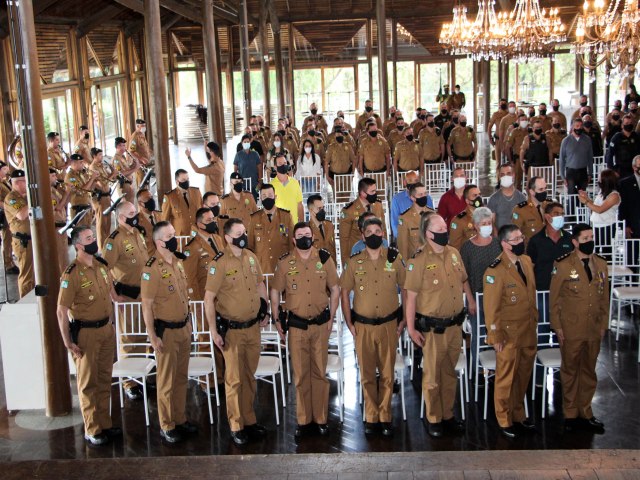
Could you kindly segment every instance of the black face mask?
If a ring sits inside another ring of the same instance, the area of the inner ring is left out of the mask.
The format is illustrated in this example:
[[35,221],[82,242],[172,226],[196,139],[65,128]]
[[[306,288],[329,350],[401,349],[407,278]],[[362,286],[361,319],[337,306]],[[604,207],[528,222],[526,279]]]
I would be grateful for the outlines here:
[[149,211],[154,211],[156,208],[156,203],[154,198],[150,198],[150,199],[143,203],[144,208],[148,210]]
[[365,111],[369,113],[373,111],[373,107],[371,106],[366,106],[365,109]]
[[397,128],[397,130],[401,132],[402,131],[404,130],[404,125],[398,125]]
[[635,108],[631,108],[633,109],[630,109],[630,112],[634,113],[639,109]]
[[211,234],[215,234],[219,231],[217,223],[214,221],[211,222],[205,225],[205,226],[204,230],[208,233]]
[[459,119],[458,117],[454,117],[453,116],[452,121],[454,124],[458,124],[459,123]]
[[557,112],[558,110],[559,112],[559,106],[552,106],[553,111]]
[[593,123],[589,121],[587,121],[583,123],[583,126],[586,128],[590,129],[593,125]]
[[581,107],[583,107],[587,106],[587,102],[580,102]]
[[420,207],[426,207],[427,205],[428,199],[425,195],[425,197],[420,197],[415,199],[416,204]]
[[575,133],[578,135],[580,135],[584,133],[584,132],[583,128],[577,128],[579,129],[574,129]]
[[534,195],[535,199],[540,203],[544,202],[547,198],[548,195],[546,191],[542,191],[544,192],[536,192]]
[[478,208],[483,206],[483,203],[481,198],[479,197],[474,200],[473,200],[471,204],[474,208]]
[[380,235],[373,234],[369,236],[364,238],[364,242],[367,247],[371,249],[375,250],[381,247],[383,242],[382,241],[382,236]]
[[593,241],[587,241],[589,242],[579,243],[578,248],[580,252],[586,255],[590,255],[593,254],[595,246],[595,242]]
[[431,231],[434,237],[432,241],[438,245],[443,246],[447,245],[449,241],[449,233],[447,232],[435,232]]
[[553,125],[552,123],[552,127],[557,130],[559,130],[561,126],[562,125],[558,123],[554,123]]
[[342,136],[336,136],[335,138],[338,143],[343,143],[344,139],[344,137]]
[[613,114],[612,117],[612,119],[617,121],[618,120],[620,119],[620,115],[618,114]]
[[435,125],[435,123],[433,122],[428,122],[427,125],[428,127],[433,128]]
[[466,127],[467,123],[468,122],[464,121],[459,123],[461,127],[464,127],[462,128]]
[[529,118],[531,118],[535,117],[535,112],[529,112],[528,114]]
[[542,116],[546,115],[547,111],[548,110],[546,110],[542,109],[544,110],[539,110],[539,114]]
[[525,252],[525,245],[524,241],[516,245],[512,245],[512,253],[517,256],[522,256]]
[[286,132],[285,130],[278,130],[278,132],[276,133],[278,133],[282,136],[283,136],[287,133]]
[[318,110],[316,109],[311,109],[310,111],[312,115],[316,115]]
[[261,127],[264,126],[264,121],[260,121],[259,124]]
[[272,210],[275,205],[275,199],[268,197],[263,199],[262,200],[262,204],[266,211],[267,210]]
[[165,248],[171,252],[172,253],[176,251],[178,246],[178,241],[176,237],[175,236],[173,237],[167,241],[165,241]]
[[426,119],[426,115],[420,115],[420,117],[418,117],[422,120],[425,120]]
[[232,244],[237,247],[243,249],[247,247],[248,242],[248,238],[246,233],[245,233],[240,236],[240,237],[232,239]]
[[98,251],[98,245],[97,241],[93,241],[92,243],[85,245],[84,246],[84,252],[90,255],[95,255]]
[[310,136],[314,137],[316,134],[315,130],[309,130],[308,132],[309,136]]
[[536,129],[535,128],[534,133],[539,136],[540,135],[544,132],[543,131],[542,129]]
[[373,193],[375,194],[368,194],[366,195],[366,199],[368,203],[372,204],[378,201],[378,198],[377,193]]
[[210,208],[210,209],[214,216],[214,217],[218,217],[220,213],[220,205],[216,205]]
[[505,104],[501,104],[500,107],[501,110],[507,110],[507,105]]
[[282,165],[280,165],[276,167],[276,171],[281,174],[287,174],[289,170],[289,166],[286,164]]
[[324,209],[320,209],[316,214],[316,218],[319,222],[323,222],[325,220],[326,216],[326,212]]
[[368,132],[370,136],[370,137],[375,138],[377,137],[377,131],[370,131]]
[[441,115],[446,116],[447,116],[448,110],[444,109],[442,110],[441,111]]
[[139,221],[139,214],[136,213],[133,217],[129,218],[126,218],[125,221],[126,224],[132,227],[136,227],[137,228]]
[[334,132],[339,133],[341,133],[343,130],[343,128],[339,126],[335,127],[334,128]]
[[87,133],[84,135],[84,139],[87,140],[91,139],[90,138],[90,134],[88,133]]
[[406,138],[409,141],[413,141],[414,137],[413,135],[407,135]]
[[181,189],[187,190],[189,187],[189,181],[187,180],[188,181],[180,182],[178,184]]
[[626,124],[628,125],[624,125],[623,128],[626,132],[631,132],[635,129],[634,128],[633,124]]
[[312,247],[313,241],[311,237],[303,236],[305,237],[296,238],[295,241],[296,247],[301,250],[308,250]]
[[233,185],[233,188],[235,192],[239,193],[243,191],[243,183],[241,182]]

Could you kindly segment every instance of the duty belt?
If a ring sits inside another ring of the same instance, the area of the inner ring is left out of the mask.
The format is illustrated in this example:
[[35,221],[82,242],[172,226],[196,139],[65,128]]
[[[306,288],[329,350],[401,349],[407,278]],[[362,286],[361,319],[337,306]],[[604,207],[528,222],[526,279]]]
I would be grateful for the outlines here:
[[445,332],[446,328],[453,326],[457,326],[462,325],[466,314],[464,309],[454,316],[445,318],[440,318],[423,315],[419,313],[416,313],[415,329],[419,331],[426,333],[430,332],[432,329],[435,334],[441,334]]
[[61,228],[66,226],[66,222],[55,222],[55,227],[57,228]]
[[154,328],[157,336],[162,339],[165,329],[180,329],[185,327],[189,321],[190,317],[188,313],[186,317],[183,321],[172,322],[159,319],[154,319]]
[[375,326],[381,325],[389,322],[395,320],[402,320],[402,307],[397,307],[399,308],[387,316],[380,318],[369,318],[361,315],[354,311],[352,311],[352,321]]
[[19,240],[23,248],[27,248],[28,244],[32,237],[28,234],[17,232],[12,234],[13,237]]
[[461,161],[468,160],[473,160],[474,156],[473,154],[472,154],[468,156],[459,156],[454,153],[453,156],[455,161],[456,160],[463,160]]
[[76,205],[72,205],[71,208],[72,209],[77,211],[77,212],[85,210],[91,208],[91,206],[86,204],[80,204]]
[[288,317],[288,327],[299,328],[297,329],[307,330],[309,325],[321,325],[325,324],[329,321],[330,317],[329,309],[325,309],[321,314],[315,317],[310,319],[306,319],[297,315],[290,311],[289,310]]
[[218,334],[224,339],[228,330],[231,329],[247,329],[251,327],[260,321],[260,318],[258,317],[245,322],[241,322],[229,320],[224,318],[217,314],[216,319],[216,329]]
[[109,191],[105,192],[98,190],[97,189],[92,192],[92,197],[99,201],[101,198],[110,196],[110,192]]
[[103,319],[95,321],[72,320],[69,324],[69,329],[73,344],[77,344],[78,340],[79,331],[84,328],[101,328],[109,323],[109,317]]
[[140,290],[141,290],[140,286],[127,285],[120,282],[114,282],[114,288],[115,292],[119,295],[124,295],[128,297],[133,299],[137,299],[140,294]]

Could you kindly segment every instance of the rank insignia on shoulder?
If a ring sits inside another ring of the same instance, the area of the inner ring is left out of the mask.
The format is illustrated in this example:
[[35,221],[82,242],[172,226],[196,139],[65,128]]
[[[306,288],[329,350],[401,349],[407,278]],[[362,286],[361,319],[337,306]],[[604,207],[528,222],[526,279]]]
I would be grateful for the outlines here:
[[394,246],[390,246],[387,251],[387,260],[389,263],[393,263],[395,261],[399,254],[399,250],[395,247]]
[[289,257],[290,252],[286,252],[280,256],[279,259],[280,260],[281,260],[287,257],[288,255]]
[[522,208],[526,206],[527,206],[528,202],[529,201],[522,201],[524,202],[520,202],[517,206],[517,207]]
[[489,268],[494,268],[501,263],[501,258],[497,258],[490,264]]
[[146,261],[146,266],[148,267],[152,266],[155,261],[156,261],[156,257],[152,256],[152,258],[151,256],[147,262]]
[[64,273],[66,274],[70,274],[76,266],[76,264],[77,263],[73,262],[67,268]]
[[319,252],[319,256],[322,264],[325,264],[331,257],[331,255],[329,251],[325,249],[320,249]]
[[559,262],[566,259],[567,258],[572,254],[570,253],[566,253],[557,258],[556,261]]
[[216,261],[223,257],[224,253],[223,252],[219,252],[213,259],[215,261]]
[[119,234],[119,230],[114,230],[109,236],[110,239],[115,239],[115,237]]

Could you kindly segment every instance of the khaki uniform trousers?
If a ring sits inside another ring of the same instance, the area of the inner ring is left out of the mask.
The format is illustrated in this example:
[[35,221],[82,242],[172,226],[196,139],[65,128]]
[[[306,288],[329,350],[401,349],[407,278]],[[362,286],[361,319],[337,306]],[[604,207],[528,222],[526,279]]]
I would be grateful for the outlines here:
[[518,190],[522,190],[523,181],[524,173],[522,161],[518,155],[514,154],[513,157],[515,176],[514,182],[515,181],[514,185]]
[[188,368],[191,349],[191,327],[189,322],[185,327],[177,329],[165,328],[162,339],[163,345],[163,352],[156,352],[157,372],[157,394],[158,410],[161,428],[166,431],[173,430],[175,426],[186,423],[186,417],[185,413],[188,381]]
[[322,325],[309,325],[307,331],[293,327],[289,329],[289,345],[296,389],[296,404],[297,424],[306,425],[312,422],[319,424],[327,424],[330,382],[326,377],[326,370],[328,355],[328,343],[329,337],[328,324]]
[[600,341],[570,340],[565,340],[561,350],[562,362],[560,371],[563,393],[563,411],[565,418],[571,419],[578,417],[589,419],[593,416],[591,402],[595,393],[597,384],[597,378],[595,370],[597,358],[600,350]]
[[110,323],[100,328],[82,328],[78,335],[78,345],[84,354],[81,359],[75,359],[77,374],[77,383],[80,406],[84,421],[85,433],[94,436],[112,427],[110,412],[111,389],[113,362],[116,344],[114,328]]
[[[142,311],[135,307],[119,306],[117,319],[120,332],[143,331],[145,330],[137,327],[143,324]],[[125,355],[130,354],[140,354],[151,353],[151,348],[140,345],[147,342],[147,332],[139,335],[132,334],[120,336],[120,352]],[[123,382],[123,389],[131,389],[140,385],[132,380],[127,380]],[[133,302],[140,301],[140,299],[133,299],[125,296],[127,302]]]
[[[358,322],[355,323],[356,334],[355,343],[365,404],[365,421],[369,423],[376,423],[381,422],[390,423],[392,419],[391,403],[392,401],[397,341],[396,329],[397,324],[394,320],[381,325],[369,325]],[[377,386],[376,372],[380,373],[379,382]]]
[[13,238],[12,243],[13,251],[20,271],[18,278],[18,286],[20,298],[22,298],[35,288],[35,284],[33,268],[33,262],[32,241],[29,240],[27,247],[23,247],[21,243],[17,238]]
[[436,334],[432,332],[423,333],[425,340],[423,348],[423,378],[422,385],[426,408],[426,413],[429,423],[436,423],[453,418],[453,408],[456,396],[457,386],[457,375],[455,369],[461,350],[462,340],[462,329],[458,326],[447,327],[443,334]]
[[14,267],[14,262],[12,256],[12,238],[10,230],[7,224],[5,227],[0,230],[0,235],[2,246],[2,252],[4,263],[5,270]]
[[223,351],[225,362],[225,385],[227,414],[230,427],[233,432],[242,430],[245,426],[256,424],[254,405],[256,386],[255,374],[259,361],[261,345],[260,340],[260,328],[257,324],[247,329],[229,329],[226,335]]
[[110,207],[110,197],[102,197],[100,201],[92,200],[92,204],[96,225],[96,233],[98,245],[102,246],[109,235],[111,230],[111,215],[103,215],[103,211]]
[[506,428],[512,426],[514,422],[523,422],[526,418],[524,404],[525,396],[530,379],[537,350],[536,346],[526,347],[517,347],[508,341],[501,352],[496,352],[496,366],[494,386],[494,395],[495,411],[499,427]]

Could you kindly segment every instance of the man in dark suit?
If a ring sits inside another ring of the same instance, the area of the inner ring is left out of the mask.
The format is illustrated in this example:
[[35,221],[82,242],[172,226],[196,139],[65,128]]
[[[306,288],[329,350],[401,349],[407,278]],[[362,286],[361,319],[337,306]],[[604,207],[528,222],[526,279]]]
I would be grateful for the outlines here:
[[640,238],[640,209],[637,207],[640,203],[640,154],[634,157],[632,162],[633,174],[620,180],[618,188],[621,198],[621,203],[619,209],[619,219],[626,221],[626,232],[627,238]]

